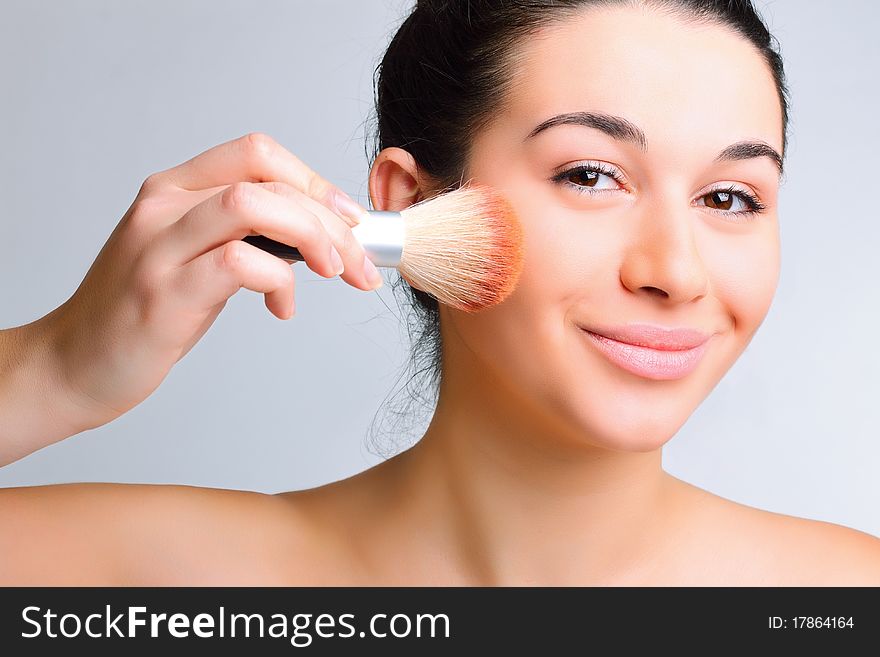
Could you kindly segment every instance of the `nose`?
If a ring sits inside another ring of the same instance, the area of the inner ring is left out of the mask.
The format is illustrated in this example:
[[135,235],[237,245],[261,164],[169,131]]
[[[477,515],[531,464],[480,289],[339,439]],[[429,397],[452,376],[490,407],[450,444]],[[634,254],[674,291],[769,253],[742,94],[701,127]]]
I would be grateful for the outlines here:
[[709,284],[708,272],[699,252],[694,232],[694,215],[687,209],[675,209],[653,203],[639,219],[628,246],[621,265],[620,278],[623,285],[637,295],[648,295],[671,305],[691,302],[706,295]]

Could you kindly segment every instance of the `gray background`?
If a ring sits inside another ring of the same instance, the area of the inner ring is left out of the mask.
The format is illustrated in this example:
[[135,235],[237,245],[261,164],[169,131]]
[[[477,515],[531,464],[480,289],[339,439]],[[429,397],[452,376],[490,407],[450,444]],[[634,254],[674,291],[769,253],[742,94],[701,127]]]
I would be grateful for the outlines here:
[[[0,188],[2,195],[0,250],[0,327],[18,326],[41,316],[69,298],[148,174],[174,165],[209,147],[251,131],[266,131],[322,174],[366,204],[365,124],[372,110],[372,72],[410,0],[8,2],[0,2]],[[880,535],[880,432],[877,264],[880,224],[875,204],[878,100],[878,11],[874,2],[850,0],[834,3],[798,0],[756,3],[782,44],[793,100],[788,174],[781,190],[782,276],[771,311],[746,352],[664,450],[664,466],[672,474],[728,498],[763,509],[834,522]],[[298,266],[297,317],[284,323],[267,313],[261,295],[244,290],[233,297],[211,330],[149,399],[115,422],[56,444],[0,470],[0,486],[79,481],[178,483],[273,492],[311,487],[352,475],[382,460],[367,449],[368,428],[407,360],[407,344],[395,298],[388,285],[378,292],[363,292]]]

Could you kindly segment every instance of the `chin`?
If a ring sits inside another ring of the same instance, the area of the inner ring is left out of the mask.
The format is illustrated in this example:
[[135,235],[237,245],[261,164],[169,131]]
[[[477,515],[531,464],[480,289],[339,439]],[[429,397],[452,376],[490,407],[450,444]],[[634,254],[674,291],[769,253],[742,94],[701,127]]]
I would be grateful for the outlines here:
[[680,419],[676,417],[656,417],[646,414],[645,408],[616,412],[610,408],[600,417],[581,417],[580,433],[589,444],[600,448],[623,452],[650,452],[659,449],[675,435],[687,419],[687,413]]
[[615,377],[608,378],[606,372],[583,367],[579,372],[570,371],[569,385],[559,392],[555,405],[556,418],[567,417],[576,440],[582,444],[624,452],[650,452],[658,449],[673,438],[694,411],[700,400],[693,397],[700,385],[687,390],[668,382],[663,383],[635,379],[627,374],[628,380],[622,381]]

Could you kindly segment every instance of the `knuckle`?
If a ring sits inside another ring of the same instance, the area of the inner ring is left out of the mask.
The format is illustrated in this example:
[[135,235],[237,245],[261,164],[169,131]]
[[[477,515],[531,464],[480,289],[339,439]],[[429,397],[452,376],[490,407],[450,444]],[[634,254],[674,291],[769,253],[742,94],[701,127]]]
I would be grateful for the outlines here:
[[303,194],[290,184],[283,182],[275,181],[271,183],[273,191],[278,194],[287,197],[297,199]]
[[252,203],[255,190],[254,184],[247,182],[236,182],[228,187],[223,193],[221,197],[221,207],[226,210],[235,210],[248,208]]
[[335,207],[334,198],[334,186],[310,168],[307,172],[306,187],[306,194],[315,200],[331,208]]
[[287,198],[291,197],[290,191],[285,184],[275,181],[259,183],[258,184],[261,188],[274,194]]
[[355,254],[362,250],[360,243],[358,242],[350,228],[350,227],[345,226],[342,231],[342,242],[341,246],[343,251]]
[[154,227],[159,225],[158,217],[163,211],[164,207],[164,203],[160,197],[153,195],[149,195],[136,199],[128,216],[127,221],[129,227],[138,233],[148,233],[154,230]]
[[244,150],[249,154],[257,158],[266,158],[272,154],[275,148],[276,144],[275,140],[267,134],[260,132],[253,132],[246,135],[242,138]]
[[305,224],[306,236],[307,240],[316,246],[320,246],[330,242],[329,235],[321,222],[315,215],[311,213],[307,215],[309,217]]
[[163,185],[163,181],[160,173],[153,173],[146,177],[142,184],[138,194],[139,197],[147,197],[159,191]]
[[138,199],[135,205],[137,211],[141,214],[152,216],[161,212],[168,207],[168,203],[164,197],[159,195],[154,194]]
[[233,240],[223,245],[218,252],[217,265],[219,269],[227,271],[236,271],[240,265],[243,255],[242,247],[244,243],[239,240]]

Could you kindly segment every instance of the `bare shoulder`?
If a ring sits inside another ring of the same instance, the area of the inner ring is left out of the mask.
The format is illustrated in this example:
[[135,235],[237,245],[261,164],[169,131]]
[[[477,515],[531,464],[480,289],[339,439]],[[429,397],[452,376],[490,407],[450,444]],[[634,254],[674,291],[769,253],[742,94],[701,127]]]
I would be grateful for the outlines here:
[[880,538],[859,530],[830,522],[803,518],[765,511],[755,510],[769,530],[777,532],[777,545],[781,559],[791,565],[789,579],[793,585],[839,586],[880,586]]
[[179,485],[96,483],[73,483],[0,489],[0,525],[9,531],[0,532],[0,578],[4,583],[33,585],[86,584],[128,584],[135,585],[268,583],[277,580],[280,568],[301,549],[308,535],[298,529],[296,509],[271,495],[253,492]]
[[[308,584],[343,586],[373,585],[387,581],[389,559],[398,571],[401,564],[392,557],[398,544],[390,537],[411,534],[412,528],[401,514],[401,499],[396,485],[402,454],[398,455],[348,477],[309,489],[278,493],[278,497],[295,510],[299,525],[307,538],[306,546],[310,559]],[[297,581],[302,581],[304,573],[297,573]]]
[[830,522],[804,518],[761,509],[736,502],[680,481],[679,490],[698,528],[695,533],[714,546],[722,564],[729,564],[730,568],[720,576],[744,585],[789,586],[880,586],[880,538],[859,530]]

